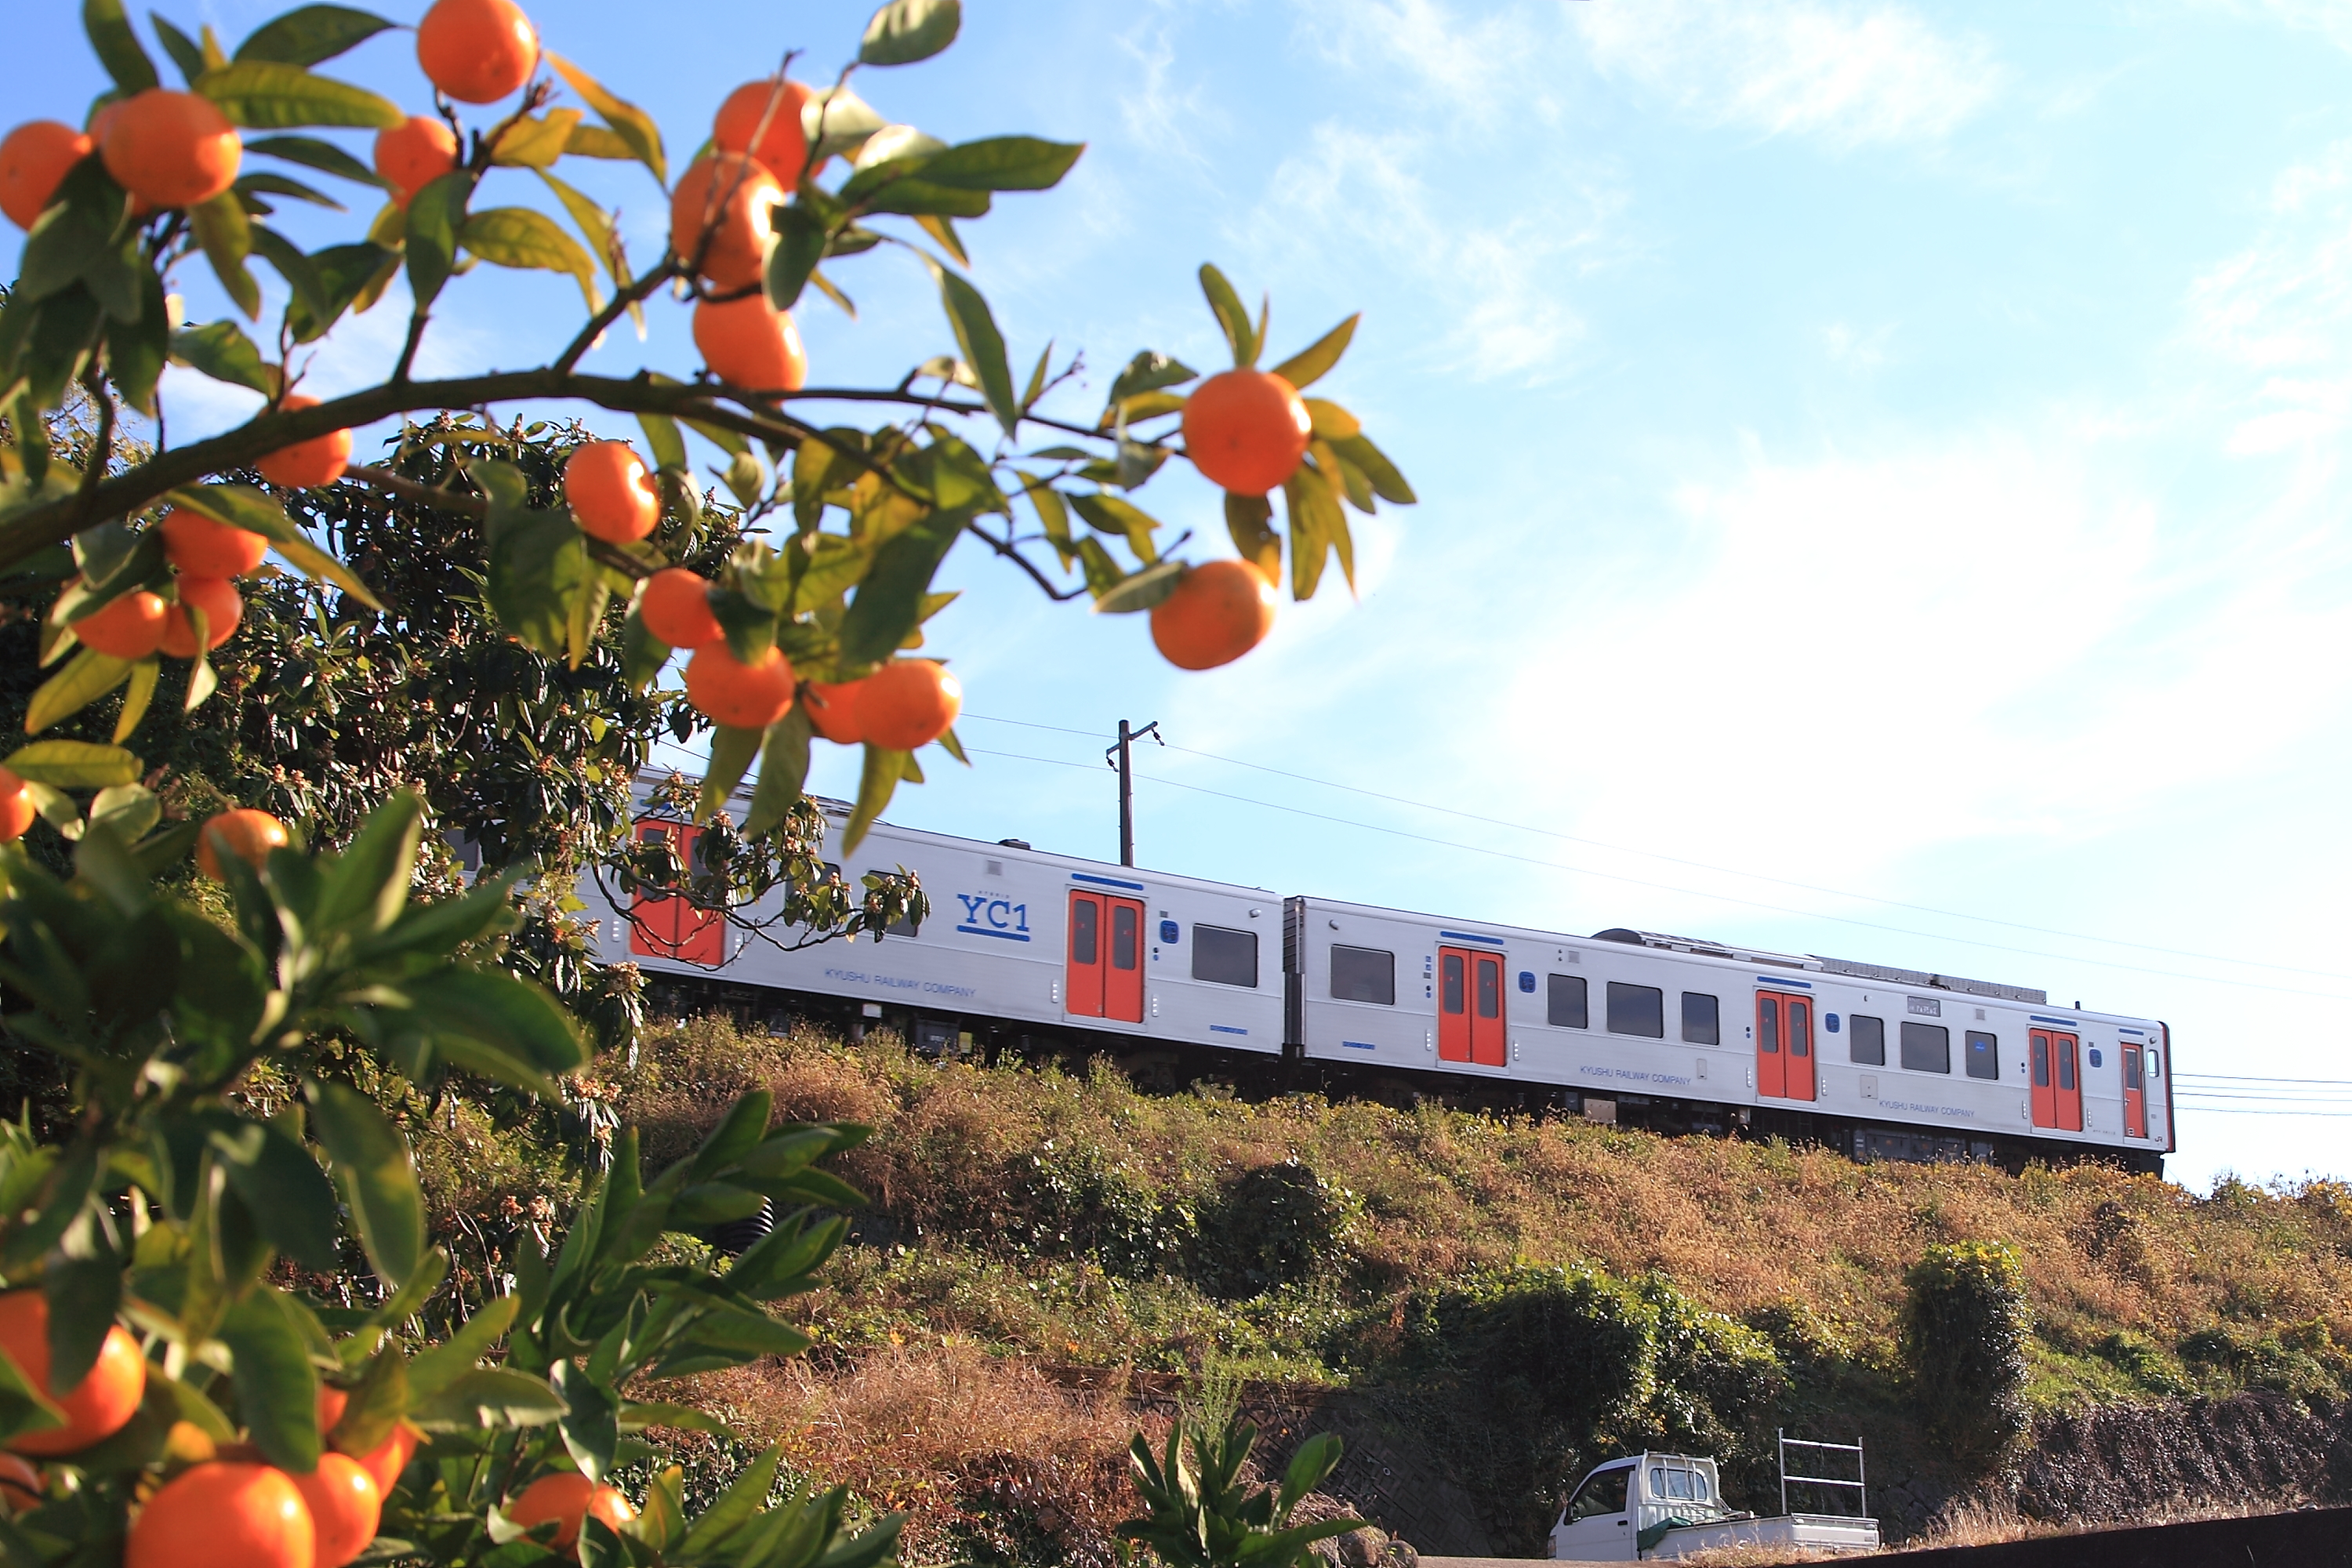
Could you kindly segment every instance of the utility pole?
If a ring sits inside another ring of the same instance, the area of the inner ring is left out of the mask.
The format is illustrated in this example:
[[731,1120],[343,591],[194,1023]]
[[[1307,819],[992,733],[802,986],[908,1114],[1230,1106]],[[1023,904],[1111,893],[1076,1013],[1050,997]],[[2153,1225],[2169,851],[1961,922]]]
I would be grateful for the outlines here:
[[1164,739],[1159,735],[1156,720],[1138,730],[1130,730],[1129,721],[1123,719],[1118,723],[1117,743],[1106,751],[1107,764],[1115,767],[1118,774],[1119,841],[1119,864],[1131,868],[1135,864],[1134,850],[1130,744],[1147,736],[1164,746]]

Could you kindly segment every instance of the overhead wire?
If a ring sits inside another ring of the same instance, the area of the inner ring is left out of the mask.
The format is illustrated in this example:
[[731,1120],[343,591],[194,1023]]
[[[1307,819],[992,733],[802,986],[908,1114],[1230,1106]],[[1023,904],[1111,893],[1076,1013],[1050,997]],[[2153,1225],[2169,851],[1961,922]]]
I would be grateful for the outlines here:
[[[1994,952],[2282,994],[2308,996],[2336,1001],[2352,1000],[2344,994],[2219,976],[2187,974],[2179,970],[2126,963],[2116,960],[2053,953],[1946,932],[1922,931],[1647,879],[1432,836],[1210,788],[1138,771],[1139,780],[1278,812],[1461,851],[1636,886],[1779,913],[1939,942],[1949,942]],[[1095,772],[1094,764],[965,745],[967,752]]]
[[[1168,750],[1365,797],[1511,830],[1762,882],[1945,917],[2111,946],[2123,947],[2213,963],[2351,982],[2352,973],[2306,968],[2103,936],[1961,911],[1779,877],[1574,835],[1549,828],[1414,799],[1166,742]],[[1096,732],[1065,726],[967,712],[961,718],[1085,737],[1091,740],[1101,739]],[[2032,953],[2032,950],[1996,947],[1997,951]],[[1622,878],[1643,886],[1665,886]],[[1877,927],[1874,929],[1898,930],[1902,928]],[[1756,907],[1780,909],[1769,904]]]

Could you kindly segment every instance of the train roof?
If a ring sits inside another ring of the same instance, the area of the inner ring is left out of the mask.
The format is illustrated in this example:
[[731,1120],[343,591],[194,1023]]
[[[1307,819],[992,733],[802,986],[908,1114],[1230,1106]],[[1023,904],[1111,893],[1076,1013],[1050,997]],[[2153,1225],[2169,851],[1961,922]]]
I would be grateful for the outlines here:
[[1921,989],[1937,989],[2037,1005],[2049,1005],[2044,990],[1810,954],[1797,955],[1747,949],[1706,940],[1622,928],[1612,928],[1592,933],[1594,938],[1665,950],[1880,981]]

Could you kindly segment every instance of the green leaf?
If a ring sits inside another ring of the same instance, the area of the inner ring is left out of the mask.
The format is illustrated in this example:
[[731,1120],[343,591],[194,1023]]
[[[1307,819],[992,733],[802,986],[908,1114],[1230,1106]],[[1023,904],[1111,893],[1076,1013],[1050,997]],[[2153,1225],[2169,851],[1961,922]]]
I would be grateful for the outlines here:
[[1171,596],[1191,568],[1187,563],[1173,560],[1160,562],[1130,576],[1097,598],[1092,608],[1097,614],[1124,614],[1148,610]]
[[457,258],[457,233],[474,186],[474,175],[461,168],[430,181],[412,197],[405,214],[404,227],[406,260],[415,310],[422,311],[435,300],[453,270]]
[[1021,416],[1003,342],[984,297],[966,279],[934,263],[930,264],[963,358],[978,376],[983,396],[1009,437],[1016,432]]
[[1242,557],[1256,565],[1273,582],[1279,583],[1282,554],[1282,538],[1270,525],[1273,506],[1265,496],[1247,496],[1226,492],[1224,512],[1230,536]]
[[276,391],[276,373],[262,358],[259,351],[234,321],[225,319],[206,325],[175,331],[171,338],[171,359],[215,379],[269,395]]
[[1153,351],[1142,351],[1134,357],[1113,382],[1106,404],[1107,413],[1131,396],[1193,380],[1200,374],[1173,357]]
[[187,80],[192,81],[209,68],[201,47],[158,13],[150,11],[151,23],[160,42]]
[[813,89],[803,111],[803,127],[811,144],[809,162],[812,168],[831,156],[853,156],[871,136],[885,127],[886,120],[845,86]]
[[324,872],[319,903],[310,921],[312,930],[322,934],[348,930],[368,936],[388,928],[406,906],[422,827],[424,808],[415,794],[404,788],[372,813],[352,842]]
[[[29,701],[25,721],[26,734],[36,734],[95,702],[129,679],[133,662],[84,648],[37,690]],[[49,742],[53,744],[86,744],[79,742]]]
[[1003,136],[956,144],[920,162],[917,177],[926,184],[957,189],[991,192],[1045,190],[1057,184],[1086,150],[1084,143],[1065,144],[1028,136]]
[[613,161],[635,161],[638,155],[630,143],[610,129],[601,125],[581,123],[573,126],[568,133],[564,148],[565,154]]
[[184,485],[170,492],[164,500],[218,521],[265,536],[286,560],[310,577],[331,580],[344,592],[382,613],[385,608],[363,582],[344,564],[322,550],[294,524],[276,500],[249,486]]
[[[764,1512],[782,1458],[782,1444],[769,1447],[730,1483],[715,1502],[691,1523],[679,1558],[690,1562],[705,1560]],[[729,1553],[730,1558],[740,1558],[740,1553]]]
[[1382,451],[1367,437],[1359,436],[1332,439],[1329,444],[1334,452],[1365,474],[1379,498],[1398,505],[1415,504],[1417,497],[1408,482]]
[[1340,550],[1343,566],[1352,584],[1351,546],[1341,543],[1349,535],[1345,517],[1327,479],[1313,468],[1303,464],[1284,484],[1292,555],[1292,588],[1295,600],[1303,601],[1312,598],[1329,552]]
[[[127,237],[118,233],[128,199],[95,158],[75,163],[60,183],[26,239],[14,294],[31,303],[64,294],[79,280],[86,285],[89,297],[116,320],[134,321],[143,301],[137,274],[144,268]],[[68,296],[32,316],[19,317],[11,310],[9,325],[29,327],[29,337],[15,351],[13,371],[27,374],[48,407],[73,369],[73,357],[88,351],[87,329],[77,330],[76,312],[67,307]],[[43,376],[24,362],[51,359],[64,360]]]
[[328,1152],[369,1259],[380,1277],[398,1289],[414,1276],[424,1250],[425,1223],[422,1199],[406,1144],[372,1100],[341,1084],[314,1079],[305,1084],[317,1139]]
[[957,37],[961,22],[960,0],[892,0],[875,13],[866,31],[858,55],[859,63],[877,66],[902,65],[927,59],[947,48]]
[[584,248],[546,215],[530,208],[502,207],[474,212],[467,216],[456,237],[462,248],[493,264],[518,269],[542,269],[571,275],[580,287],[592,312],[601,306],[594,262]]
[[844,833],[842,847],[844,854],[854,852],[867,830],[886,807],[901,775],[901,763],[911,760],[908,752],[886,751],[868,742],[864,748],[859,792],[852,816]]
[[308,319],[315,320],[329,314],[321,280],[310,258],[282,236],[259,222],[249,225],[251,249],[270,264],[289,284],[296,305]]
[[602,1481],[612,1468],[618,1437],[616,1400],[574,1362],[563,1358],[551,1371],[550,1381],[569,1407],[559,1420],[559,1432],[567,1451],[581,1472],[593,1481]]
[[[499,971],[454,968],[436,971],[408,984],[405,990],[421,1021],[442,1034],[491,1047],[503,1063],[520,1065],[544,1075],[563,1075],[585,1066],[589,1057],[569,1016],[540,988]],[[526,1073],[507,1075],[506,1080],[522,1087],[551,1090],[552,1085]]]
[[1349,317],[1307,349],[1273,368],[1272,374],[1281,376],[1296,389],[1302,389],[1317,381],[1337,363],[1349,346],[1360,318],[1360,312]]
[[1121,536],[1140,563],[1149,565],[1159,560],[1154,537],[1160,525],[1158,521],[1125,499],[1102,492],[1090,494],[1074,493],[1066,498],[1087,523],[1098,531]]
[[232,187],[241,195],[279,195],[341,212],[348,210],[344,204],[306,184],[269,171],[257,171],[239,176]]
[[597,80],[553,51],[544,51],[543,58],[595,111],[638,161],[643,162],[666,186],[667,183],[665,153],[657,125],[644,110],[611,94]]
[[310,1360],[304,1335],[289,1301],[278,1291],[266,1285],[255,1287],[229,1307],[217,1334],[234,1357],[233,1379],[239,1410],[254,1441],[269,1462],[289,1471],[305,1474],[316,1468],[322,1447],[316,1422],[318,1380]]
[[767,730],[760,776],[741,829],[747,837],[758,837],[780,824],[803,793],[810,761],[812,729],[803,705],[797,704]]
[[823,219],[797,202],[777,210],[777,243],[769,254],[763,276],[763,287],[771,307],[780,310],[792,309],[825,253],[831,235]]
[[41,1286],[48,1310],[49,1386],[75,1390],[89,1374],[115,1321],[122,1297],[123,1263],[110,1252],[101,1251],[97,1256],[52,1258],[43,1271]]
[[412,1418],[429,1430],[460,1431],[509,1426],[518,1427],[543,1425],[559,1419],[566,1411],[565,1402],[544,1381],[500,1366],[466,1373],[439,1394],[412,1409]]
[[314,313],[298,298],[289,311],[288,322],[298,342],[310,342],[322,336],[348,309],[373,291],[381,291],[402,260],[400,252],[368,242],[325,247],[307,258],[322,312]]
[[276,62],[299,67],[317,65],[396,25],[362,10],[331,5],[307,5],[285,14],[262,26],[242,42],[234,55],[236,60]]
[[189,217],[200,245],[225,289],[249,319],[258,319],[261,300],[258,286],[245,264],[252,247],[250,220],[234,191],[226,191],[190,209]]
[[1203,263],[1199,274],[1202,290],[1230,345],[1237,369],[1255,365],[1260,346],[1247,312],[1229,281],[1214,265]]
[[853,667],[877,664],[890,657],[919,622],[919,606],[939,564],[965,528],[969,515],[961,510],[934,510],[880,547],[844,615],[840,631],[840,661]]
[[142,267],[137,278],[142,300],[136,321],[110,320],[107,328],[107,358],[109,371],[122,399],[138,412],[154,416],[157,384],[168,357],[170,328],[161,278]]
[[619,248],[616,243],[611,218],[592,199],[543,169],[537,171],[539,177],[559,199],[586,239],[589,247],[617,287],[625,287],[627,281],[622,275]]
[[329,1272],[338,1265],[337,1207],[332,1187],[303,1146],[272,1125],[242,1120],[223,1112],[206,1121],[215,1159],[268,1243],[308,1268]]
[[343,149],[320,138],[297,135],[255,137],[244,142],[245,153],[273,156],[384,190],[397,188]]
[[92,823],[109,823],[126,843],[136,843],[161,822],[162,803],[154,792],[139,784],[123,784],[102,788],[90,804],[89,820]]
[[764,730],[736,729],[721,725],[714,729],[696,815],[697,822],[708,822],[727,802],[751,765],[764,742]]
[[244,58],[206,72],[193,84],[194,90],[211,100],[236,125],[264,130],[309,126],[389,129],[404,123],[407,115],[393,101],[361,87],[312,74],[299,65],[258,58]]
[[[66,1425],[65,1414],[25,1374],[6,1351],[0,1349],[0,1439],[11,1438],[33,1432],[53,1430]],[[37,1553],[30,1561],[42,1561]]]
[[[386,1438],[411,1402],[406,1359],[397,1349],[380,1349],[367,1363],[366,1369],[357,1385],[350,1390],[343,1414],[331,1434],[345,1452],[370,1453]],[[342,1342],[346,1346],[374,1341],[377,1335],[362,1334]]]
[[134,33],[120,0],[84,0],[82,10],[85,29],[93,49],[122,94],[130,95],[159,85],[157,74]]
[[1337,1434],[1318,1433],[1307,1439],[1295,1453],[1281,1484],[1279,1506],[1286,1518],[1288,1510],[1321,1484],[1339,1465],[1344,1446]]
[[526,167],[543,170],[561,159],[567,146],[570,132],[584,119],[583,111],[571,109],[551,110],[543,117],[524,117],[511,123],[497,142],[491,162],[498,166]]
[[510,1295],[493,1299],[437,1346],[421,1352],[408,1363],[408,1380],[413,1400],[426,1400],[456,1384],[488,1355],[515,1321],[521,1304],[520,1298]]
[[[120,745],[133,733],[149,707],[160,676],[160,659],[152,657],[134,662],[122,706],[119,713],[112,738],[114,743]],[[129,837],[135,838],[143,835],[143,828]]]

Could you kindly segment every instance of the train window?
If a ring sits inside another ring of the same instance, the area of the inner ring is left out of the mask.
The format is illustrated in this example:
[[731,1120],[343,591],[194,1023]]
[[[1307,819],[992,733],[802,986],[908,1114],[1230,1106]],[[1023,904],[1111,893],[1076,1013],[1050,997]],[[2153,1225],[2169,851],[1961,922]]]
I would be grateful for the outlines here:
[[1616,1034],[1663,1037],[1663,993],[1660,988],[1610,982],[1607,987],[1608,1030]]
[[1491,962],[1482,956],[1476,963],[1476,1016],[1483,1018],[1496,1018],[1500,1016],[1500,980],[1501,965],[1499,962]]
[[1394,956],[1391,952],[1334,944],[1330,948],[1330,995],[1335,999],[1393,1005],[1395,1001]]
[[1553,1027],[1589,1028],[1587,982],[1583,977],[1553,973],[1548,976],[1547,1023]]
[[1087,966],[1098,963],[1098,905],[1090,899],[1079,899],[1073,901],[1071,911],[1072,962]]
[[1885,1061],[1884,1021],[1876,1016],[1852,1015],[1847,1019],[1850,1045],[1850,1059],[1856,1064],[1884,1066]]
[[1226,985],[1255,988],[1258,984],[1257,933],[1196,923],[1193,929],[1192,978]]
[[1966,1034],[1966,1070],[1969,1077],[1996,1080],[2000,1077],[1997,1051],[1997,1037],[1991,1033],[1969,1030]]
[[1901,1026],[1901,1065],[1905,1069],[1948,1074],[1950,1070],[1948,1026],[1906,1020]]
[[1682,993],[1682,1038],[1685,1042],[1714,1046],[1720,1044],[1718,997],[1710,994]]
[[1139,918],[1136,908],[1120,900],[1112,904],[1111,964],[1114,969],[1125,971],[1139,968]]

